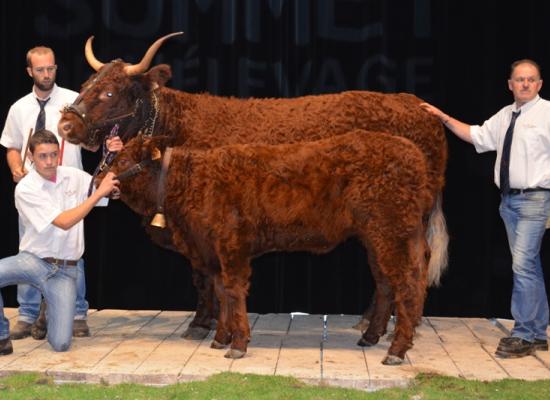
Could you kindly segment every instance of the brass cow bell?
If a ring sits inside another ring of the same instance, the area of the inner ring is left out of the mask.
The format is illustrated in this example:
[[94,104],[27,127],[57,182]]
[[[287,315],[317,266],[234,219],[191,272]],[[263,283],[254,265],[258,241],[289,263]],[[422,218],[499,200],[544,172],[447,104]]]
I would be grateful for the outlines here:
[[153,226],[157,227],[162,229],[166,227],[166,222],[164,214],[161,212],[157,212],[159,213],[156,213],[151,222],[150,225]]

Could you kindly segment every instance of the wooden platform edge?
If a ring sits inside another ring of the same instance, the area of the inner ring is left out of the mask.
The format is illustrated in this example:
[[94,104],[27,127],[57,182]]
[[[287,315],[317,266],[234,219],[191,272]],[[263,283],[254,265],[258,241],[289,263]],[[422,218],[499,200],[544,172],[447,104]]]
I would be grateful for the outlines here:
[[[179,321],[181,314],[160,313],[150,315],[151,311],[132,311],[130,316],[128,310],[107,310],[94,314],[98,338],[106,338],[104,331],[109,330],[109,335],[116,333],[118,339],[98,353],[93,353],[103,364],[116,361],[115,368],[67,369],[55,368],[56,361],[48,358],[49,351],[42,346],[30,349],[12,363],[0,368],[0,378],[23,373],[37,373],[51,378],[57,383],[69,383],[112,384],[129,383],[153,386],[162,386],[195,381],[203,381],[219,372],[232,371],[237,360],[227,363],[221,354],[210,354],[208,341],[211,335],[191,346],[181,354],[189,358],[180,365],[172,361],[176,368],[161,368],[139,371],[139,367],[147,357],[128,357],[128,350],[120,345],[144,337],[150,348],[161,349],[160,343],[178,338],[186,325]],[[364,374],[344,368],[347,352],[355,348],[355,331],[351,328],[353,316],[332,316],[329,320],[329,329],[323,332],[323,319],[316,314],[296,318],[292,317],[288,326],[287,315],[261,315],[262,324],[255,325],[260,320],[256,314],[250,314],[259,337],[258,346],[265,346],[262,356],[271,363],[279,364],[281,354],[273,344],[280,341],[280,348],[286,347],[292,360],[296,359],[294,351],[298,350],[306,352],[301,363],[288,363],[284,372],[275,368],[273,373],[260,373],[261,375],[290,376],[306,384],[372,391],[388,388],[411,386],[418,374],[426,371],[444,376],[446,369],[438,369],[436,362],[432,367],[432,359],[442,352],[429,352],[422,357],[412,354],[402,366],[388,367],[380,364],[388,345],[383,339],[381,345],[363,353],[368,373]],[[524,360],[501,360],[493,356],[495,344],[500,336],[506,336],[514,321],[490,318],[466,318],[424,317],[426,322],[425,329],[417,339],[424,349],[431,343],[451,349],[455,349],[453,362],[470,372],[460,376],[466,379],[479,379],[485,381],[486,374],[479,374],[470,358],[471,354],[481,354],[484,358],[481,362],[495,364],[495,368],[507,369],[509,377],[524,379],[550,379],[550,352],[538,353]],[[160,318],[159,327],[170,327],[158,337],[143,328],[156,318]],[[135,313],[144,313],[141,322],[132,328],[135,332],[126,332],[129,322],[136,321]],[[157,358],[166,353],[166,348],[157,355],[156,362],[171,366],[170,359]],[[199,354],[200,368],[184,368]],[[318,363],[322,364],[319,375],[308,373],[308,368],[317,368]],[[321,339],[319,358],[312,352]],[[167,348],[180,349],[176,341],[172,341]],[[343,351],[338,356],[323,351]],[[456,350],[457,345],[464,346],[464,352]],[[52,353],[52,356],[59,356],[68,353]],[[351,362],[358,358],[352,353]],[[488,379],[500,379],[496,376]],[[272,359],[276,353],[277,360]]]

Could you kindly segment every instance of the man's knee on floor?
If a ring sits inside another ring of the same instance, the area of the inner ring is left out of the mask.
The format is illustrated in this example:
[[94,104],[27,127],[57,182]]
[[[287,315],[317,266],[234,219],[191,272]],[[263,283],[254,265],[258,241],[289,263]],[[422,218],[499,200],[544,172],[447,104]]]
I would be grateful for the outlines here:
[[48,339],[48,340],[54,351],[59,352],[64,352],[68,350],[70,348],[71,344],[71,337],[67,340],[56,341],[54,340]]

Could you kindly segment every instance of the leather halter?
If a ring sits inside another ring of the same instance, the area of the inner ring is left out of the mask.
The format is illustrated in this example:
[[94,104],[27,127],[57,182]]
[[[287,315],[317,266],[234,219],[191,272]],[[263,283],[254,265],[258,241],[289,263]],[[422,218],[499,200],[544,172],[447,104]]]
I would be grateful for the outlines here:
[[100,129],[105,127],[109,125],[120,123],[125,120],[131,118],[135,117],[138,109],[143,102],[143,99],[136,99],[134,106],[133,111],[128,113],[123,114],[94,123],[93,124],[89,121],[85,104],[76,104],[66,105],[63,110],[64,113],[72,113],[79,117],[79,118],[84,124],[86,128],[91,134],[95,136]]
[[[125,120],[133,118],[137,115],[140,108],[146,102],[141,98],[136,99],[132,111],[93,123],[89,120],[86,105],[83,101],[83,97],[92,87],[118,63],[123,62],[120,60],[115,60],[106,65],[102,69],[93,80],[90,85],[86,86],[72,104],[64,106],[62,113],[71,113],[75,115],[81,120],[89,134],[88,139],[86,144],[91,147],[96,141],[96,139],[102,129],[110,125],[120,124]],[[158,114],[158,97],[152,90],[150,102],[152,110],[149,114],[144,122],[144,134],[148,136],[152,135]]]
[[[165,228],[164,206],[165,198],[165,185],[166,177],[170,163],[173,147],[166,147],[163,157],[159,177],[157,184],[157,202],[156,206],[157,212],[150,225],[156,226],[161,228]],[[143,160],[139,163],[134,165],[114,178],[120,181],[128,178],[137,174],[154,161],[160,159],[160,151],[158,151],[158,157],[154,154],[149,158]]]
[[97,166],[92,176],[88,190],[88,198],[92,194],[94,186],[94,182],[98,175],[102,172],[109,169],[111,164],[118,152],[112,152],[107,150],[106,142],[108,138],[112,138],[118,135],[119,125],[115,124],[111,130],[110,134],[108,135],[103,144],[103,155],[101,160]]
[[[95,179],[101,172],[108,171],[110,167],[112,162],[117,154],[117,152],[109,152],[105,153],[103,158],[96,168],[92,177],[90,183],[88,190],[88,197],[92,194],[94,186]],[[133,176],[139,173],[157,158],[150,157],[152,158],[147,158],[129,168],[114,178],[120,181],[124,180]],[[118,125],[115,125],[111,133],[113,137],[116,134],[118,130]]]
[[[134,165],[128,169],[124,171],[114,178],[118,180],[123,180],[133,176],[139,173],[146,167],[153,162],[160,159],[160,151],[156,149],[157,153],[154,153],[149,157]],[[173,148],[169,147],[166,147],[163,158],[161,166],[161,172],[159,176],[159,180],[158,191],[159,195],[164,196],[164,182],[168,168],[170,163],[171,155]]]
[[139,173],[146,167],[154,161],[150,158],[148,158],[143,160],[139,163],[134,165],[120,174],[113,178],[120,181],[121,181],[138,174]]

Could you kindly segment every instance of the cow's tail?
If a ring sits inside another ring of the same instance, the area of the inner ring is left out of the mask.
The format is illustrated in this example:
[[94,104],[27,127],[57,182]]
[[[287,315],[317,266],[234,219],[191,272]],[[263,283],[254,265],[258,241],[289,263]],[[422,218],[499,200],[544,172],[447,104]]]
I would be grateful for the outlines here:
[[428,264],[428,286],[438,286],[440,283],[440,279],[448,263],[448,253],[447,251],[449,239],[445,219],[441,205],[441,193],[439,193],[431,212],[429,219],[426,235],[427,242],[430,249],[430,256]]

